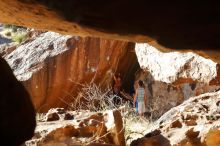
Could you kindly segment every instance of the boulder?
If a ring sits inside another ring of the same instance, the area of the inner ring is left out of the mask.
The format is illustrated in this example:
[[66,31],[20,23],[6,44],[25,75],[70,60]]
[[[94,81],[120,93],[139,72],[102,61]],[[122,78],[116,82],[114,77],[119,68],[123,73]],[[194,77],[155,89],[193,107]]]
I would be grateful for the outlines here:
[[[178,105],[189,98],[195,96],[205,93],[214,91],[220,88],[218,81],[219,81],[219,65],[215,62],[209,59],[207,59],[192,52],[188,53],[175,52],[165,53],[158,50],[154,47],[150,45],[141,43],[137,43],[135,47],[137,58],[141,68],[141,70],[137,71],[135,75],[136,80],[143,80],[145,84],[147,93],[148,101],[148,111],[152,114],[154,118],[158,118],[164,113],[173,107]],[[188,124],[193,124],[192,122]]]
[[47,115],[47,120],[45,121],[56,121],[60,119],[58,114],[56,113],[51,113]]
[[185,82],[187,83],[195,81],[206,83],[208,83],[217,76],[217,63],[209,59],[207,59],[196,54],[191,52],[185,53],[176,52],[164,53],[158,50],[154,47],[146,43],[137,43],[135,47],[135,49],[140,67],[145,70],[148,70],[152,76],[156,81],[161,81],[167,83],[182,84]]
[[68,113],[66,113],[64,117],[64,120],[73,120],[74,118],[74,116]]
[[62,127],[52,131],[44,138],[44,142],[46,143],[48,141],[52,141],[50,140],[57,141],[64,141],[69,138],[78,136],[79,135],[79,131],[73,126],[69,125]]
[[132,142],[131,145],[132,146],[171,146],[169,140],[168,140],[164,137],[161,135],[157,135],[152,137],[146,138],[142,138]]
[[220,145],[220,130],[215,128],[214,128],[210,130],[209,131],[206,136],[205,138],[205,142],[206,146],[216,146]]
[[111,85],[113,78],[113,74],[119,72],[122,74],[124,83],[123,86],[128,89],[132,84],[134,78],[133,73],[137,70],[138,64],[134,50],[134,43],[120,41],[95,38],[85,38],[73,36],[65,36],[52,32],[44,32],[39,35],[30,39],[30,40],[23,43],[13,51],[5,55],[4,56],[13,70],[16,76],[24,85],[31,95],[35,107],[38,111],[45,112],[51,108],[62,107],[71,107],[72,102],[74,105],[75,98],[83,84],[88,84],[92,81],[101,87],[99,88],[105,88]]

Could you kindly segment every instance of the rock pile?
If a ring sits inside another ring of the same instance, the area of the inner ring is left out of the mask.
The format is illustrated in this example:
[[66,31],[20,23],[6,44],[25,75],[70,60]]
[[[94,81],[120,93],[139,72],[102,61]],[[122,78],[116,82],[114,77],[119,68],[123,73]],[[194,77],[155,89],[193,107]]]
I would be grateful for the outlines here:
[[197,97],[192,98],[186,101],[180,105],[171,109],[171,110],[166,113],[159,119],[157,121],[154,126],[150,129],[146,131],[145,137],[136,140],[132,142],[131,146],[156,146],[154,145],[161,146],[219,146],[220,142],[220,100],[220,91],[215,92],[203,94]]
[[54,109],[50,109],[45,116],[46,117],[42,120],[45,121],[50,121],[65,120],[73,120],[74,118],[74,117],[73,113],[69,112],[68,112],[63,108],[56,108]]
[[[38,123],[35,133],[35,135],[31,140],[26,142],[26,145],[37,144],[41,146],[70,146],[74,145],[81,146],[85,145],[106,146],[110,145],[112,146],[116,145],[125,146],[124,129],[121,115],[118,110],[103,112],[105,113],[89,113],[88,111],[80,112],[73,112],[67,111],[61,108],[56,109],[52,109],[46,114],[44,119]],[[71,118],[66,121],[66,117]]]

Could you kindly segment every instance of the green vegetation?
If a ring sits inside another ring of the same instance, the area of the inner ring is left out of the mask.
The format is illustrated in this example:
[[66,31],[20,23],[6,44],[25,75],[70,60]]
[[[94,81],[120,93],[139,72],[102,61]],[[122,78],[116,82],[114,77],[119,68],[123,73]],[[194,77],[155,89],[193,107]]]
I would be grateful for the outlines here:
[[11,36],[11,32],[9,31],[4,34],[9,37]]
[[3,24],[3,29],[0,33],[2,35],[7,38],[12,40],[14,42],[18,44],[22,43],[23,42],[27,39],[27,32],[25,27],[12,25],[8,24]]
[[19,44],[25,41],[27,37],[26,34],[27,33],[15,33],[14,35],[13,33],[12,39],[13,41],[18,43]]
[[22,26],[18,26],[9,24],[5,24],[2,26],[6,29],[11,29],[13,33],[14,32],[17,32],[19,28],[20,29],[26,30],[26,28]]

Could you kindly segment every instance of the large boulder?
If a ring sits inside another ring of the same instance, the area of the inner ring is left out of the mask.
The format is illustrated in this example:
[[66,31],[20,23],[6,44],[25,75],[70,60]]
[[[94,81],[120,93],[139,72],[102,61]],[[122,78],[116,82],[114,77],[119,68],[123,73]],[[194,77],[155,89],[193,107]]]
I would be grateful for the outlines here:
[[164,53],[158,50],[154,47],[146,43],[137,43],[135,49],[137,55],[138,61],[142,69],[147,70],[149,71],[155,80],[160,81],[167,83],[171,83],[180,84],[186,82],[198,81],[201,82],[208,83],[217,76],[217,63],[209,59],[207,59],[196,54],[191,52],[185,53],[176,52]]
[[188,53],[175,52],[165,53],[158,50],[154,47],[148,44],[144,44],[138,43],[135,48],[137,58],[141,68],[136,74],[136,80],[143,80],[145,84],[147,93],[148,101],[148,111],[150,111],[154,118],[157,118],[167,111],[173,107],[178,105],[189,98],[195,96],[205,93],[213,91],[220,88],[219,83],[219,77],[220,73],[219,70],[219,65],[215,62],[211,60],[190,52]]
[[33,135],[36,123],[35,118],[35,111],[29,95],[22,84],[16,78],[13,74],[13,73],[10,67],[4,59],[0,58],[0,69],[1,67],[0,76],[0,94],[1,92],[0,101],[0,113],[1,117],[0,124],[0,131],[1,143],[4,143],[4,145],[12,146],[16,146],[20,145],[25,141],[31,138]]
[[52,107],[65,107],[69,106],[70,101],[73,101],[83,84],[88,84],[91,82],[95,82],[102,88],[110,86],[113,78],[113,74],[119,72],[122,74],[125,88],[131,85],[134,77],[133,73],[135,72],[138,67],[138,63],[134,51],[134,43],[125,42],[123,41],[109,40],[97,38],[92,38],[86,37],[86,38],[70,36],[65,36],[52,32],[45,32],[36,37],[30,39],[23,43],[10,53],[4,55],[4,57],[8,62],[17,78],[22,81],[24,85],[31,95],[34,104],[36,109],[42,111],[46,111]]

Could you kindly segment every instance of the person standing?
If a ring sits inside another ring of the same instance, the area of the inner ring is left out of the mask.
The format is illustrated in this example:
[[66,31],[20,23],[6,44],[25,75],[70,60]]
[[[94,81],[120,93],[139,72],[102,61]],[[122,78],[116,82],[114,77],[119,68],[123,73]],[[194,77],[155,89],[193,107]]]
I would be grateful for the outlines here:
[[120,103],[120,94],[122,83],[122,81],[120,73],[116,75],[114,75],[114,79],[113,90],[114,97],[113,101],[115,105],[121,104]]
[[[138,87],[138,81],[135,81],[133,87],[134,88],[133,99],[134,99],[136,91]],[[138,100],[136,98],[135,107],[136,105],[136,110],[135,110],[138,115]]]
[[138,82],[138,86],[135,92],[133,104],[133,108],[134,107],[137,105],[134,103],[138,102],[138,112],[140,116],[143,116],[146,110],[147,100],[146,92],[145,90],[143,81],[139,80]]

